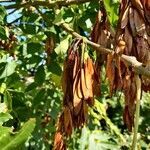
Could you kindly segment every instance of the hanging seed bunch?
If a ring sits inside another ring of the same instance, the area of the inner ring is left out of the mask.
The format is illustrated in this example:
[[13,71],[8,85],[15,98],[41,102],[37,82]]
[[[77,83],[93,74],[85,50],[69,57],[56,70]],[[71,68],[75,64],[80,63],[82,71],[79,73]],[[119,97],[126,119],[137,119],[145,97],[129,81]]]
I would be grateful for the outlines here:
[[95,66],[92,60],[85,51],[86,49],[86,45],[83,40],[79,39],[75,39],[68,50],[68,55],[64,63],[64,69],[62,79],[62,87],[64,95],[63,102],[63,111],[61,115],[57,124],[57,130],[55,136],[54,145],[54,149],[57,150],[62,150],[66,148],[65,143],[65,138],[71,135],[73,130],[73,128],[77,128],[81,127],[87,122],[88,110],[88,106],[93,106],[94,102],[95,88],[96,90],[97,85],[99,85],[99,79],[97,73],[95,69]]
[[[105,47],[106,48],[111,48],[111,45],[113,41],[113,36],[112,38],[113,33],[112,33],[110,28],[110,24],[108,20],[107,15],[103,2],[101,0],[100,5],[101,6],[99,11],[98,12],[96,19],[96,21],[91,34],[91,40],[96,43],[100,44],[100,45]],[[104,61],[105,63],[107,57],[106,54],[102,53],[98,51],[96,51],[97,58],[96,61],[96,68],[99,78],[101,78],[101,70],[103,64],[104,66]],[[100,89],[97,89],[97,95],[100,95],[101,92]]]
[[[134,123],[134,117],[135,107],[136,95],[137,89],[135,81],[135,75],[132,69],[132,67],[128,67],[125,63],[121,61],[119,56],[122,54],[130,55],[131,56],[135,56],[138,61],[142,62],[144,66],[148,69],[150,69],[150,1],[148,0],[122,0],[120,7],[120,16],[117,30],[116,39],[116,44],[115,53],[113,56],[112,54],[108,55],[107,62],[107,74],[110,84],[110,92],[111,94],[118,89],[122,89],[124,93],[125,97],[124,121],[130,131],[132,130],[132,127]],[[146,91],[150,91],[150,80],[142,76],[141,75],[142,85],[142,90]]]

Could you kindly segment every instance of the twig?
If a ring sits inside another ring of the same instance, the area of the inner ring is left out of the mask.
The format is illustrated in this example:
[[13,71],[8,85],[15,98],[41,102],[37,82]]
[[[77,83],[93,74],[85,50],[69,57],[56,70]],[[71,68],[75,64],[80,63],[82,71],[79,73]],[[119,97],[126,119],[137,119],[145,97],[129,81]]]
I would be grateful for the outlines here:
[[85,37],[82,36],[69,27],[69,25],[65,23],[61,23],[63,24],[59,25],[69,33],[75,37],[80,38],[84,38],[85,42],[91,46],[95,49],[101,52],[105,53],[109,54],[107,53],[112,53],[113,51],[104,47],[89,40]]
[[97,2],[100,0],[60,0],[55,2],[43,1],[33,1],[32,3],[32,1],[24,3],[18,3],[6,6],[3,6],[7,9],[10,9],[15,8],[19,9],[20,8],[30,6],[36,7],[43,6],[51,9],[55,7],[56,6],[62,7],[63,6],[68,6],[74,4],[81,4],[86,2],[90,2],[90,1],[92,2],[97,1]]
[[139,75],[136,75],[135,77],[137,90],[136,99],[136,109],[135,116],[134,129],[134,133],[133,137],[132,146],[131,150],[136,150],[137,145],[137,141],[138,129],[139,123],[140,109],[140,105],[141,91],[141,78],[140,80]]
[[[73,37],[80,38],[84,39],[85,42],[91,46],[96,50],[101,52],[102,53],[109,54],[114,53],[114,51],[110,49],[104,47],[89,40],[85,37],[82,36],[69,27],[69,25],[65,23],[61,23],[60,25],[66,32],[70,33]],[[128,65],[133,67],[136,74],[140,74],[148,77],[149,79],[150,77],[150,71],[143,67],[142,64],[143,63],[138,62],[134,56],[128,56],[123,54],[120,56],[122,61],[125,61]],[[36,8],[38,12],[44,20],[45,19],[48,23],[49,19],[47,16],[46,16],[36,7]]]
[[[125,61],[128,65],[133,67],[136,74],[140,74],[148,77],[149,79],[150,77],[150,71],[144,67],[143,67],[141,62],[138,62],[134,56],[128,56],[123,54],[122,56],[121,54],[121,60]],[[115,52],[109,49],[105,48],[102,46],[91,41],[87,39],[86,38],[85,42],[94,48],[94,49],[103,53],[110,54],[110,53],[114,53]],[[78,38],[82,38],[84,37],[80,35],[73,30],[67,25],[69,24],[63,23],[62,22],[61,27],[69,33],[73,35],[73,36]]]

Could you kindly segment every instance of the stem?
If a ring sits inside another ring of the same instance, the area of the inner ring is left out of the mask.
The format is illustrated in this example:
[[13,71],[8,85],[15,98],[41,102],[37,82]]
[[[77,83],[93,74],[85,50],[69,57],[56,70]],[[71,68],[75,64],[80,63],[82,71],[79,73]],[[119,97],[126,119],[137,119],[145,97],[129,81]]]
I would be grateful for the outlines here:
[[[138,61],[137,60],[134,56],[129,56],[122,54],[120,58],[121,58],[121,60],[127,63],[127,65],[131,66],[133,67],[136,74],[144,75],[145,76],[149,78],[150,78],[150,71],[142,65],[142,63]],[[101,52],[102,53],[109,54],[114,53],[114,51],[110,49],[106,48],[103,46],[93,42],[85,38],[85,42],[92,47],[97,51]],[[80,35],[72,29],[70,28],[68,24],[64,23],[63,22],[60,26],[67,32],[71,34],[74,37],[78,38],[82,38],[84,37]]]
[[[70,28],[68,24],[64,23],[61,23],[59,26],[63,28],[63,29],[74,37],[84,39],[84,43],[85,42],[92,47],[97,51],[101,52],[102,53],[109,54],[113,54],[114,52],[113,50],[106,48],[103,46],[93,42],[89,40],[85,37],[82,36],[76,32],[71,28]],[[131,66],[133,67],[136,74],[138,74],[146,76],[148,78],[150,78],[150,71],[142,65],[142,63],[138,61],[137,60],[134,56],[129,56],[122,54],[120,58],[121,58],[121,60],[127,63],[127,65]],[[47,22],[49,21],[49,19],[46,15],[42,14],[42,12],[36,7],[37,10],[43,19]]]
[[83,38],[83,41],[81,51],[81,69],[82,67],[84,62],[84,58],[85,48],[85,43]]
[[140,80],[139,75],[135,75],[136,87],[137,87],[136,102],[136,109],[135,116],[134,129],[134,133],[133,137],[132,146],[131,150],[136,150],[137,146],[137,139],[138,129],[139,123],[140,109],[140,105],[141,91],[141,78]]

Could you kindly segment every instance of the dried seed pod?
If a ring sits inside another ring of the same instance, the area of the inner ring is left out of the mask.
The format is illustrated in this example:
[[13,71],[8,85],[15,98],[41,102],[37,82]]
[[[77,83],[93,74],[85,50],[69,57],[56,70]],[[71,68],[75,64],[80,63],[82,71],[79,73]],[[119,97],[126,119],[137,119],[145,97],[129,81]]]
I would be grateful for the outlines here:
[[65,144],[64,143],[64,137],[70,136],[73,130],[73,128],[77,128],[81,127],[87,122],[88,110],[88,105],[90,106],[94,105],[94,88],[99,84],[99,80],[97,75],[96,72],[95,66],[91,58],[87,57],[86,59],[82,56],[84,56],[84,50],[83,52],[79,52],[80,49],[81,51],[81,45],[83,44],[80,39],[76,39],[69,48],[68,51],[68,55],[65,61],[64,60],[64,65],[62,77],[62,87],[64,94],[63,102],[64,108],[57,125],[57,130],[55,138],[54,147],[58,148],[59,145],[63,150]]
[[109,81],[110,95],[111,96],[112,96],[114,89],[115,74],[115,68],[113,58],[115,57],[111,54],[108,54],[107,57],[106,72],[107,77]]
[[[126,104],[124,112],[124,121],[128,128],[131,130],[133,125],[135,106],[136,96],[136,87],[133,70],[129,67],[123,62],[122,62],[117,54],[124,54],[136,57],[138,61],[142,62],[148,69],[150,65],[150,53],[149,49],[150,49],[148,30],[147,30],[149,27],[149,23],[147,19],[147,10],[150,8],[147,8],[147,0],[142,1],[138,0],[132,0],[130,1],[126,0],[122,0],[122,2],[120,6],[120,14],[118,26],[116,36],[116,44],[115,53],[117,57],[115,57],[115,65],[112,65],[112,67],[110,70],[109,67],[112,63],[112,59],[109,58],[107,64],[107,74],[110,81],[110,92],[114,91],[117,89],[122,89],[124,93],[125,97],[125,104]],[[150,91],[150,80],[142,76],[142,90],[146,91]],[[124,41],[123,45],[119,42],[117,41]],[[120,83],[119,85],[118,83],[118,79]]]
[[[101,7],[98,13],[96,18],[96,22],[93,28],[91,35],[91,39],[92,41],[101,45],[107,48],[110,48],[112,43],[113,43],[113,38],[112,38],[114,34],[113,33],[110,28],[110,24],[108,20],[106,11],[102,0],[100,3]],[[107,57],[106,55],[99,52],[96,52],[97,56],[96,63],[95,62],[96,69],[95,67],[96,72],[95,70],[95,75],[98,76],[99,80],[101,77],[101,68],[105,61],[106,61]],[[100,89],[101,83],[100,79],[97,83],[96,81],[95,83],[97,86],[95,90],[95,93],[98,97],[101,93]]]
[[64,143],[63,136],[61,132],[56,132],[54,139],[54,148],[52,149],[57,150],[66,150],[66,144]]
[[69,107],[66,106],[64,109],[63,113],[64,117],[64,123],[63,121],[64,126],[64,130],[66,135],[69,136],[72,134],[73,124],[72,123],[72,119],[71,112],[69,108]]

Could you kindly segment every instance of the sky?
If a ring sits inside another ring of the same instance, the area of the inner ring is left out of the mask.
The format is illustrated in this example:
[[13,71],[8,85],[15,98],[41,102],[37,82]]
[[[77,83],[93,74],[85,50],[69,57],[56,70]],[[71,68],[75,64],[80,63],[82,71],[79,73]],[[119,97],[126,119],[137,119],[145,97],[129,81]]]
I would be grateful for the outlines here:
[[[7,22],[10,23],[20,17],[21,15],[19,10],[18,10],[13,13],[7,16]],[[12,4],[15,4],[15,2],[0,2],[0,5],[5,6]],[[8,14],[12,12],[13,11],[15,10],[13,9],[9,9],[11,10],[7,10],[7,12]]]

